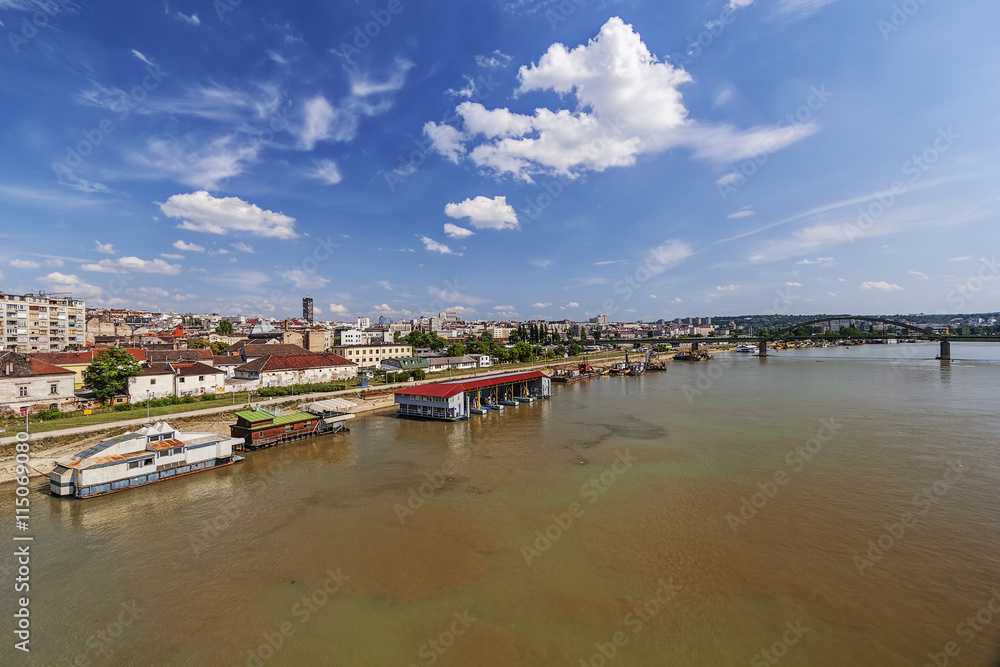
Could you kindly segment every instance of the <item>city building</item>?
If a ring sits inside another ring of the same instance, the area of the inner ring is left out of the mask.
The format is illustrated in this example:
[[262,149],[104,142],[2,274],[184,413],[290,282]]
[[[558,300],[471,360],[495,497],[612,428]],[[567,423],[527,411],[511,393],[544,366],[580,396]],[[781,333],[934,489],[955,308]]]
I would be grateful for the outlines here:
[[235,368],[233,378],[244,383],[255,383],[250,387],[289,386],[296,384],[306,384],[323,383],[357,377],[359,364],[337,354],[325,353],[319,354],[307,353],[299,355],[270,355],[259,358]]
[[65,297],[42,294],[11,295],[0,292],[0,314],[3,318],[4,335],[0,341],[0,351],[33,352],[51,352],[84,347],[86,340],[86,301]]
[[359,345],[341,345],[331,348],[332,352],[345,358],[363,368],[379,367],[384,360],[396,357],[406,357],[413,356],[412,346],[400,343],[383,343],[385,344]]
[[313,299],[309,297],[304,297],[302,304],[302,318],[311,325],[314,321],[314,312]]
[[76,411],[77,402],[74,384],[75,375],[73,371],[58,367],[12,351],[0,352],[0,414],[9,413],[30,414],[40,410],[56,408],[62,411]]

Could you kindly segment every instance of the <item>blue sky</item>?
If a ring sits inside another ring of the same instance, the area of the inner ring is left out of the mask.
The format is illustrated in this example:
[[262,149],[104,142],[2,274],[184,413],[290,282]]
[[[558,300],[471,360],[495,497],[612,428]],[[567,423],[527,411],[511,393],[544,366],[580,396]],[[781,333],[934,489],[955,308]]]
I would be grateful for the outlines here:
[[1000,310],[998,144],[996,65],[1000,60],[1000,7],[991,2],[816,0],[706,0],[663,3],[603,0],[366,1],[265,3],[248,0],[113,3],[0,0],[0,288],[8,292],[71,292],[91,304],[226,314],[296,315],[304,295],[313,296],[320,318],[345,319],[359,315],[400,319],[456,308],[468,319],[582,319],[602,312],[624,321],[735,313],[841,313],[982,312]]

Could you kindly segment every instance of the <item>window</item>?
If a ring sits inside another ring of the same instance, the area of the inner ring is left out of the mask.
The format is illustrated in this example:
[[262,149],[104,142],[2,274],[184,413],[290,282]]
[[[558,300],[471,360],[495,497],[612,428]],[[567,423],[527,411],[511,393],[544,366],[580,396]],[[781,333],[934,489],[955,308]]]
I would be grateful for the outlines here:
[[18,389],[18,396],[20,397],[24,397],[28,396],[28,387],[26,386],[19,386]]
[[128,463],[128,469],[134,469],[139,467],[140,465],[140,461],[131,461],[129,462]]
[[150,385],[154,385],[156,384],[156,380],[155,378],[150,380]]
[[200,375],[198,379],[199,379],[199,382],[203,382],[206,376]]
[[185,382],[185,378],[184,377],[180,377],[179,380],[180,383],[184,383]]
[[57,395],[58,393],[58,385],[56,384],[50,384],[50,394],[53,395]]

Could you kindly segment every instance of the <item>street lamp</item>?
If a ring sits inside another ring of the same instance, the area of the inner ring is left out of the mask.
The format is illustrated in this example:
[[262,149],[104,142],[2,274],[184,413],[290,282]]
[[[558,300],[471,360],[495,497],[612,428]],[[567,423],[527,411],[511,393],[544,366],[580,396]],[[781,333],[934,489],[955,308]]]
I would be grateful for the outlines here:
[[147,389],[147,421],[151,420],[150,419],[150,403],[151,391]]

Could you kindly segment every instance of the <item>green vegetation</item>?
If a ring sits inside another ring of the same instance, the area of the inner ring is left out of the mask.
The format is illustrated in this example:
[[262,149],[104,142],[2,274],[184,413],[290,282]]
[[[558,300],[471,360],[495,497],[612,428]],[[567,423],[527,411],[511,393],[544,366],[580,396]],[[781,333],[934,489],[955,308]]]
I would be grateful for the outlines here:
[[295,384],[291,386],[277,387],[266,387],[257,391],[256,395],[262,398],[273,397],[287,396],[312,393],[320,393],[338,391],[346,389],[346,382],[342,381],[321,383],[309,384]]
[[97,399],[103,402],[114,396],[127,393],[128,377],[141,375],[142,369],[138,362],[123,348],[110,348],[98,356],[88,367],[84,374],[84,383],[86,387],[94,391]]
[[218,325],[215,331],[221,335],[232,335],[233,329],[232,322],[224,319]]

